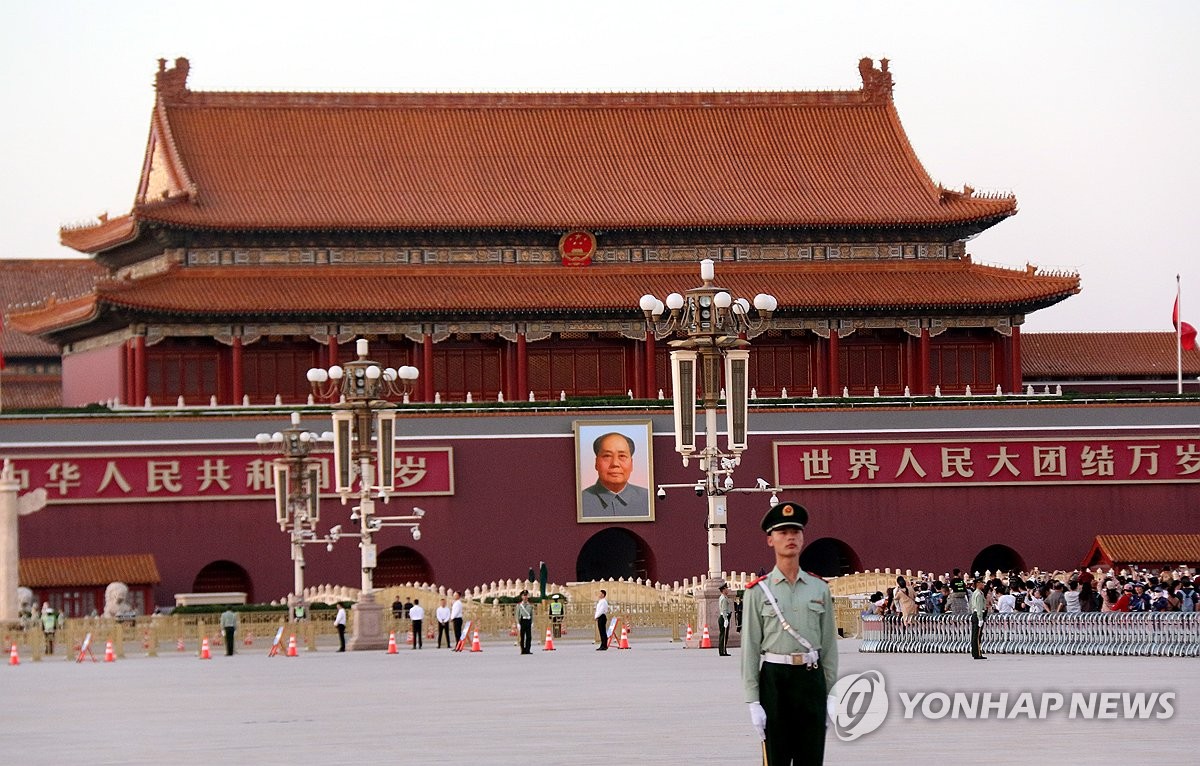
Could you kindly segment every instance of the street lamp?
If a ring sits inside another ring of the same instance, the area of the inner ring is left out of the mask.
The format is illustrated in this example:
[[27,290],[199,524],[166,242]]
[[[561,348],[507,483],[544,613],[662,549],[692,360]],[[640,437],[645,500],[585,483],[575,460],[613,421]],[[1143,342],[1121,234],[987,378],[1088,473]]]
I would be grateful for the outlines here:
[[289,427],[271,434],[263,433],[256,435],[256,442],[264,448],[273,446],[282,452],[282,456],[273,460],[273,484],[275,492],[276,519],[282,531],[288,533],[291,543],[291,555],[294,565],[294,595],[302,599],[304,584],[303,572],[305,565],[303,549],[304,544],[329,543],[327,539],[318,539],[316,529],[319,519],[319,500],[322,461],[308,456],[318,443],[332,440],[331,431],[320,435],[304,430],[300,425],[300,414],[293,412]]
[[349,518],[359,528],[359,532],[340,535],[360,538],[362,581],[359,599],[353,608],[355,617],[352,637],[349,646],[351,650],[385,648],[387,642],[383,631],[382,606],[374,602],[373,573],[377,560],[373,535],[386,526],[403,526],[411,529],[414,541],[420,538],[419,522],[425,511],[416,508],[409,516],[381,516],[375,514],[375,499],[381,499],[386,503],[395,489],[395,407],[386,397],[398,397],[406,401],[419,373],[415,367],[384,368],[368,358],[368,340],[356,340],[357,359],[342,366],[309,369],[307,376],[314,395],[322,398],[340,396],[332,412],[333,429],[335,490],[345,504],[356,494],[358,501]]
[[[698,496],[707,496],[708,575],[697,603],[701,624],[708,624],[715,611],[722,571],[720,546],[726,542],[727,517],[725,496],[733,492],[777,492],[761,478],[754,488],[736,488],[733,475],[747,444],[749,345],[746,335],[764,328],[779,304],[774,296],[760,292],[752,302],[714,284],[715,272],[713,260],[705,259],[700,262],[701,285],[682,294],[672,293],[663,301],[647,293],[638,303],[644,315],[647,329],[658,340],[677,334],[683,338],[670,341],[676,451],[680,454],[685,468],[696,457],[705,477],[692,485]],[[725,399],[727,435],[725,451],[718,446],[717,409],[721,398]],[[705,413],[703,450],[696,449],[697,389]]]

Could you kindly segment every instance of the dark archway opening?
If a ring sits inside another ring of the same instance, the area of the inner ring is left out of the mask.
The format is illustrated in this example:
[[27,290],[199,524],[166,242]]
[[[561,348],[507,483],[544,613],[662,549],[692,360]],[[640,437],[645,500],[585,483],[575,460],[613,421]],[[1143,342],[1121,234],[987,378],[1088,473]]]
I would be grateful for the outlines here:
[[591,537],[581,549],[576,561],[576,580],[582,582],[605,579],[636,578],[653,581],[656,568],[652,551],[640,537],[626,529],[613,527],[601,531]]
[[800,555],[800,568],[826,578],[836,577],[861,571],[861,561],[853,549],[846,543],[835,538],[820,538],[807,545]]
[[209,564],[202,568],[193,581],[192,592],[203,593],[245,592],[247,603],[255,603],[252,582],[246,570],[236,563],[226,560],[219,560]]
[[989,571],[994,573],[1003,572],[1017,572],[1024,571],[1025,565],[1021,556],[1013,549],[1007,546],[999,544],[994,544],[983,549],[974,559],[971,566],[971,573],[984,574]]
[[377,563],[373,576],[373,585],[377,588],[393,587],[411,583],[433,583],[433,575],[429,563],[419,552],[404,546],[393,546],[383,551],[377,558]]

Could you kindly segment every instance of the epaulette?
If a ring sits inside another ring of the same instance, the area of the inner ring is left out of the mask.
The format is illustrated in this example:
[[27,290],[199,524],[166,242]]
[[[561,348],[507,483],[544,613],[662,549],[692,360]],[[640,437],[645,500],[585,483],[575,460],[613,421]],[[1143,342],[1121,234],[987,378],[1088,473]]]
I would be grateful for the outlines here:
[[754,587],[759,583],[766,579],[767,579],[767,575],[763,575],[749,582],[745,586],[745,590],[748,590]]

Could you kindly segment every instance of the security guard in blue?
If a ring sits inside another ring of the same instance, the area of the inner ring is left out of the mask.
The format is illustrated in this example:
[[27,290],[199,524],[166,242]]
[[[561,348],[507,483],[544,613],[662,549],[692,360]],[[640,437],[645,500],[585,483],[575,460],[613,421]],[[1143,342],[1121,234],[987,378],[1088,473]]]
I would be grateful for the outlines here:
[[820,578],[800,570],[799,560],[804,541],[803,530],[809,519],[805,507],[786,501],[772,507],[760,524],[775,555],[775,567],[769,574],[747,584],[743,599],[742,644],[742,675],[751,721],[763,741],[763,762],[768,766],[823,763],[828,692],[837,680],[838,665],[834,605],[828,585]]

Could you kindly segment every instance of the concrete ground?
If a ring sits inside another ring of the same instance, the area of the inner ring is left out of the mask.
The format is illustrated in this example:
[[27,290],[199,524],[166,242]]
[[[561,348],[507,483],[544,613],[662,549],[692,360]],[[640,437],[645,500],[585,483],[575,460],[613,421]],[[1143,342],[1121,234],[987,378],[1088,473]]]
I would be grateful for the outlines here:
[[[739,649],[727,660],[710,651],[684,649],[664,636],[632,636],[632,650],[599,653],[582,637],[557,640],[555,652],[544,652],[537,641],[532,656],[520,656],[509,637],[485,639],[481,654],[432,649],[339,654],[326,645],[295,658],[270,658],[259,644],[226,658],[220,648],[205,662],[190,652],[78,665],[59,657],[0,668],[0,751],[16,762],[109,764],[579,764],[758,764],[759,746],[741,696]],[[848,743],[828,734],[827,764],[915,764],[937,758],[947,764],[1195,764],[1200,688],[1200,660],[1169,658],[994,656],[984,663],[965,656],[858,654],[856,640],[841,642],[842,675],[877,669],[885,680],[890,708],[879,729]],[[951,720],[905,719],[899,693],[925,692],[1032,692],[1038,700],[1045,692],[1175,692],[1170,719],[1083,720],[1052,713],[1047,720]]]

